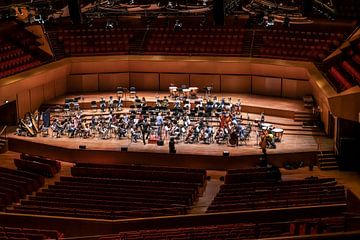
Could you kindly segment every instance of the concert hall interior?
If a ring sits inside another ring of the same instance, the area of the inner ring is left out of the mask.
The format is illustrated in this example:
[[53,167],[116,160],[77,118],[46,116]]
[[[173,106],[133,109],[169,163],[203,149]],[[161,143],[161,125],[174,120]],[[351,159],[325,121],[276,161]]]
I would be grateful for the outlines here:
[[0,240],[131,240],[150,239],[203,240],[266,239],[270,240],[311,239],[360,239],[360,1],[355,0],[40,0],[0,0]]

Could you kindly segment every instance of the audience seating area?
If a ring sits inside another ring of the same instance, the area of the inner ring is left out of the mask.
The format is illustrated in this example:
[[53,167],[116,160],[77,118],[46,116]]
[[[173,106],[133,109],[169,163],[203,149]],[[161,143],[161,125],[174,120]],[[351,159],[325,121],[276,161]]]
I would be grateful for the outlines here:
[[[342,204],[346,204],[345,191],[344,186],[338,185],[335,179],[329,178],[324,179],[312,178],[302,180],[280,181],[276,181],[279,177],[271,177],[269,174],[264,174],[264,169],[259,169],[258,172],[253,169],[247,171],[243,170],[240,172],[232,170],[226,177],[226,183],[220,187],[220,191],[207,209],[207,213],[215,212],[236,211],[292,207],[313,205]],[[273,178],[273,182],[268,180]]]
[[341,44],[344,39],[343,33],[325,32],[305,31],[281,29],[274,29],[272,30],[257,31],[256,33],[261,39],[259,43],[260,47],[258,54],[262,57],[268,57],[299,60],[306,60],[319,61],[323,59],[333,51],[337,47]]
[[205,185],[206,174],[205,170],[196,169],[174,168],[149,166],[111,165],[85,164],[80,164],[71,169],[74,177],[61,177],[59,181],[26,200],[22,200],[20,205],[14,206],[14,209],[7,209],[8,212],[37,214],[44,215],[67,216],[84,218],[119,219],[171,215],[185,214],[188,208],[195,201]]
[[36,59],[22,49],[11,42],[6,40],[1,37],[0,40],[0,78],[2,78],[27,69],[40,65],[41,61]]
[[58,42],[63,45],[66,56],[89,55],[96,55],[123,54],[127,54],[129,50],[129,40],[133,37],[133,33],[127,28],[117,27],[113,29],[105,29],[104,27],[92,28],[70,28],[62,28],[58,30]]
[[180,31],[174,31],[173,28],[166,28],[160,27],[153,30],[149,33],[150,35],[147,40],[147,44],[145,50],[145,54],[177,55],[239,55],[242,50],[242,45],[245,29],[234,27],[222,27],[202,28],[198,27],[190,28],[184,28]]
[[16,170],[0,167],[0,209],[4,209],[5,206],[10,204],[14,202],[18,202],[20,198],[22,198],[26,195],[38,190],[38,189],[44,185],[44,179],[42,176],[22,171]]
[[342,53],[327,61],[324,65],[327,72],[328,78],[333,86],[334,86],[339,93],[350,88],[357,85],[360,85],[360,37],[355,41],[351,42],[349,47],[342,49]]
[[61,168],[61,165],[59,161],[42,157],[38,156],[31,156],[27,154],[21,154],[19,159],[14,159],[15,166],[20,170],[36,173],[46,177],[51,177],[55,176],[55,174],[59,172]]
[[111,240],[126,239],[130,240],[147,239],[167,239],[165,240],[175,239],[253,239],[284,236],[294,236],[310,234],[318,234],[325,233],[340,232],[345,230],[345,218],[340,216],[340,217],[317,218],[311,219],[301,219],[293,221],[285,222],[259,223],[260,224],[248,223],[243,223],[220,225],[212,225],[184,228],[147,230],[124,232],[99,238],[99,240]]
[[36,229],[26,228],[20,228],[6,227],[0,226],[0,240],[43,240],[48,239],[57,240],[62,238],[63,234],[55,230]]

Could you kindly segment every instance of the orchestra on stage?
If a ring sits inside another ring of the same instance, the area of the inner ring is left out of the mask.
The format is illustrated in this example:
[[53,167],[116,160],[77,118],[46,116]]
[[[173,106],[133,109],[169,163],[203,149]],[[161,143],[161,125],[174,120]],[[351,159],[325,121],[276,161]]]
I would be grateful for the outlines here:
[[136,95],[133,98],[133,103],[127,109],[123,105],[123,100],[120,95],[116,100],[111,96],[107,99],[101,97],[99,102],[100,112],[86,111],[78,105],[70,107],[65,104],[63,109],[50,110],[42,113],[26,114],[25,118],[20,120],[16,134],[23,136],[50,136],[56,138],[66,137],[70,138],[129,139],[133,142],[152,143],[172,139],[177,143],[181,142],[191,144],[199,143],[208,144],[226,144],[230,146],[246,145],[250,138],[252,131],[256,132],[256,142],[262,147],[276,148],[276,142],[280,142],[284,131],[280,128],[275,128],[269,123],[265,123],[265,116],[262,112],[259,119],[254,121],[250,120],[249,114],[243,119],[240,99],[234,101],[230,98],[226,99],[211,95],[211,87],[206,88],[206,94],[202,97],[198,97],[198,87],[180,88],[169,86],[169,96],[156,97],[155,104],[148,105],[147,100]]

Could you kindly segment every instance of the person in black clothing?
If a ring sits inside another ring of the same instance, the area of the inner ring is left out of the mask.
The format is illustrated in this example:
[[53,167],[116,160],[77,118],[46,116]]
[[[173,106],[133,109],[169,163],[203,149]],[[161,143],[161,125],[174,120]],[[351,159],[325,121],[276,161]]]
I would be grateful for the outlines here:
[[174,137],[171,137],[169,143],[169,152],[172,153],[176,153],[175,144],[175,142]]

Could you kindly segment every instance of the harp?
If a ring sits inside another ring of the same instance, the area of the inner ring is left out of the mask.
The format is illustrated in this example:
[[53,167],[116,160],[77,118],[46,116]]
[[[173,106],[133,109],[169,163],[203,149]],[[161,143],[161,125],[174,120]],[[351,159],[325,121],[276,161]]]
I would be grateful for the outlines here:
[[31,115],[30,113],[31,121],[35,130],[35,133],[38,133],[39,131],[37,124],[37,123],[33,117],[32,113]]
[[35,134],[32,128],[29,127],[23,120],[24,119],[19,120],[21,121],[21,123],[25,128],[31,136],[35,136]]

